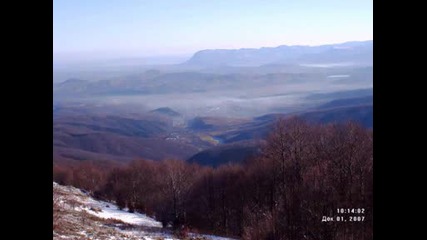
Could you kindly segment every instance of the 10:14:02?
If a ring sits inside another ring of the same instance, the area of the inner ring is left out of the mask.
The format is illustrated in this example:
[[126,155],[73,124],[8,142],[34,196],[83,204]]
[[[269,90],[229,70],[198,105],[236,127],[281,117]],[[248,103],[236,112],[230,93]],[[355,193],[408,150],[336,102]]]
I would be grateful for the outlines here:
[[357,214],[364,214],[365,210],[364,208],[337,208],[337,213],[340,214],[350,214],[348,213]]

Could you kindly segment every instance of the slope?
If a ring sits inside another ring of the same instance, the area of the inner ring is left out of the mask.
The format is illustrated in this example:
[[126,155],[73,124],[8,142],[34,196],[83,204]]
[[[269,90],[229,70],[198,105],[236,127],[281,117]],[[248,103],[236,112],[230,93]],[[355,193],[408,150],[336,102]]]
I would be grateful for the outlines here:
[[[161,223],[150,217],[141,213],[130,213],[120,209],[113,203],[97,200],[93,198],[86,192],[70,186],[62,186],[54,182],[53,185],[53,239],[105,239],[116,240],[123,239],[138,240],[136,239],[149,240],[159,239],[168,240],[176,240],[181,239],[174,236],[169,228],[163,228]],[[200,234],[190,233],[187,239],[200,240],[231,240],[233,239]]]

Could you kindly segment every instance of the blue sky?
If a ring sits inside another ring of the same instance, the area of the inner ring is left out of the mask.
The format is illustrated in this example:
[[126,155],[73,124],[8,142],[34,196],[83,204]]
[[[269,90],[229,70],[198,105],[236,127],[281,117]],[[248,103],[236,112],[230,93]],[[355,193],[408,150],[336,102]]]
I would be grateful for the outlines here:
[[275,47],[281,45],[316,45],[357,40],[373,40],[373,21],[372,0],[236,0],[53,0],[53,54],[83,54],[98,53],[110,56],[154,56],[190,54],[203,49]]

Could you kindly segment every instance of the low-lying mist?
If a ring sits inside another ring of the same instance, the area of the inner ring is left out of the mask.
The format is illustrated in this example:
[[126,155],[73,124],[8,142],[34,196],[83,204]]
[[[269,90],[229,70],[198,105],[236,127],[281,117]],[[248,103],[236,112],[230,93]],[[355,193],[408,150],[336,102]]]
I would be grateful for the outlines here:
[[[372,127],[372,101],[373,67],[364,65],[328,64],[332,61],[313,61],[315,65],[303,66],[299,63],[281,63],[253,66],[244,66],[245,61],[240,58],[228,62],[239,66],[212,64],[209,59],[225,60],[214,51],[207,55],[203,54],[190,63],[170,65],[108,65],[96,66],[86,65],[77,70],[63,69],[65,80],[53,83],[54,158],[58,161],[77,161],[98,159],[125,162],[137,158],[157,160],[172,158],[184,160],[193,159],[203,162],[215,162],[240,161],[257,152],[260,143],[271,130],[271,125],[280,117],[298,116],[312,123],[330,123],[355,121],[368,128]],[[205,156],[218,156],[211,159]],[[348,61],[337,61],[343,63]]]
[[164,73],[160,71],[149,70],[138,76],[126,76],[107,80],[89,81],[74,79],[54,85],[54,104],[78,103],[91,104],[92,106],[121,108],[134,113],[141,113],[162,107],[169,107],[186,117],[203,116],[242,117],[253,117],[274,112],[286,113],[302,111],[316,106],[332,99],[328,98],[318,99],[309,98],[314,94],[324,94],[343,91],[372,88],[372,68],[338,69],[331,69],[320,73],[258,74],[217,74],[192,72]]

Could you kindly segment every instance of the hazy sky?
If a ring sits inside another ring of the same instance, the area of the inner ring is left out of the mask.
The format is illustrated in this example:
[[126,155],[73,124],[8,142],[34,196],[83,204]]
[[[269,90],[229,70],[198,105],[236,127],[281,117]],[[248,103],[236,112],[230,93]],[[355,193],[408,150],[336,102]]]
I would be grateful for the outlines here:
[[202,49],[229,48],[253,48],[283,45],[317,45],[327,43],[335,43],[356,40],[373,40],[373,19],[372,0],[182,0],[53,0],[53,52],[60,55],[75,54],[100,53],[113,56],[148,56],[190,54]]

